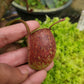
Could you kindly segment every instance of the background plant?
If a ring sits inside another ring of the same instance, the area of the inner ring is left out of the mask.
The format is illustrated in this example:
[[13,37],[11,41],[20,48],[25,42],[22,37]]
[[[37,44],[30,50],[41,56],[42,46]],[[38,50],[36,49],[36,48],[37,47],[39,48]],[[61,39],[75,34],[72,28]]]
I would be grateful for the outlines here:
[[[45,9],[52,8],[57,8],[65,4],[68,0],[27,0],[30,8],[44,9],[47,8]],[[22,0],[15,0],[16,2],[22,6],[25,6],[26,5],[24,1]]]

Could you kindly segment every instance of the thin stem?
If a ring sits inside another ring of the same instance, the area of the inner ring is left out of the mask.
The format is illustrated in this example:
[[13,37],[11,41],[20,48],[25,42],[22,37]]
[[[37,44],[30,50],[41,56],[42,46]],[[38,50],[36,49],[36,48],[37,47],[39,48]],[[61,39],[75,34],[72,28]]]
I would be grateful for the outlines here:
[[32,12],[34,10],[30,9],[29,11],[29,7],[28,2],[27,0],[24,0],[26,3],[27,12]]
[[66,18],[62,19],[56,22],[49,27],[50,31],[51,29],[51,27],[60,22],[66,20],[64,19]]
[[27,37],[30,33],[30,31],[29,27],[25,21],[21,19],[17,20],[15,20],[17,19],[13,20],[7,23],[6,26],[10,26],[9,25],[19,22],[21,22],[25,25],[27,32]]

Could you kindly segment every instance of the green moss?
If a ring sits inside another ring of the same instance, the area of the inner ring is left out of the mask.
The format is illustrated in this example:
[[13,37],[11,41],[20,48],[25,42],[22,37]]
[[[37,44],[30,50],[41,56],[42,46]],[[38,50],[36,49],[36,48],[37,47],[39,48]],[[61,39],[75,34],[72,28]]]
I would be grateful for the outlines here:
[[[82,84],[84,83],[83,79],[84,71],[84,33],[79,31],[77,28],[77,23],[72,24],[70,21],[71,20],[67,17],[65,18],[66,20],[57,24],[52,27],[52,30],[51,30],[55,38],[57,50],[56,49],[56,54],[54,60],[54,67],[49,71],[45,80],[43,83],[44,84]],[[55,22],[59,20],[59,18],[57,17],[52,18],[54,19],[50,19],[47,15],[46,21],[44,22],[42,22],[38,20],[41,26],[41,28],[45,28],[48,27]]]

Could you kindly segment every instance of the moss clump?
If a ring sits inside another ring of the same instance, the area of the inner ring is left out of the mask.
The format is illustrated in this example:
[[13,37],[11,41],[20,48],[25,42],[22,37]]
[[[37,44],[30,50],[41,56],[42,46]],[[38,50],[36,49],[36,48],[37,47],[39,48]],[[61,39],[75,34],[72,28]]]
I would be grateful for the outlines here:
[[[65,18],[66,20],[57,24],[52,27],[52,32],[55,38],[57,50],[56,51],[56,55],[54,59],[54,67],[48,72],[47,77],[43,83],[44,84],[82,84],[84,83],[83,80],[84,76],[83,78],[84,72],[84,33],[79,31],[77,28],[77,23],[72,24],[70,21],[71,20],[67,17]],[[38,20],[41,26],[41,28],[48,28],[50,25],[59,20],[59,18],[57,17],[53,17],[55,18],[51,19],[48,17],[47,17],[45,22],[42,22]]]

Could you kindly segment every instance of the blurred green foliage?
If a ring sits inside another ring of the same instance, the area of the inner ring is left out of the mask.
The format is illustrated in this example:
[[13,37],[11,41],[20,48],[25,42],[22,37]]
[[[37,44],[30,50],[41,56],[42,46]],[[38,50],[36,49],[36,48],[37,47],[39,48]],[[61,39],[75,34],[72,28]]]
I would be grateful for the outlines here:
[[[48,4],[50,0],[48,0],[48,2],[45,0],[45,3],[46,4],[42,4],[42,0],[28,0],[28,3],[30,8],[41,9],[47,9],[53,6],[49,6],[52,5],[56,8],[57,8],[63,5],[68,1],[70,0],[52,0],[50,1],[54,3],[53,4],[49,4],[48,6],[47,2]],[[15,0],[15,2],[16,2],[22,6],[26,6],[26,3],[22,0]],[[43,1],[44,1],[44,0],[43,0]]]

